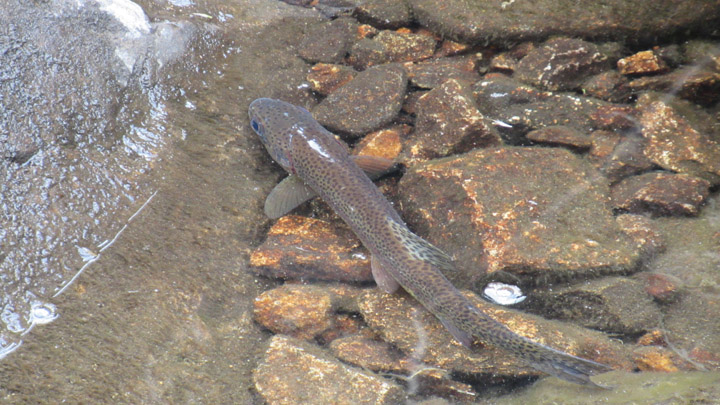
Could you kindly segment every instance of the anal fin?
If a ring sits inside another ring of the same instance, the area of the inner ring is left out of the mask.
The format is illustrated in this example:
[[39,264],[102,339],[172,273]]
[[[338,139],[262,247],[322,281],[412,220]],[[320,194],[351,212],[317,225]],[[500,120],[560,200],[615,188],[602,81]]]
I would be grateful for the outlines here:
[[399,283],[389,274],[384,265],[382,261],[374,255],[372,255],[371,260],[371,265],[373,277],[376,283],[380,289],[387,293],[394,293],[399,287]]
[[471,347],[473,340],[472,335],[466,332],[461,330],[449,321],[445,320],[446,319],[439,318],[441,322],[457,341],[467,348]]

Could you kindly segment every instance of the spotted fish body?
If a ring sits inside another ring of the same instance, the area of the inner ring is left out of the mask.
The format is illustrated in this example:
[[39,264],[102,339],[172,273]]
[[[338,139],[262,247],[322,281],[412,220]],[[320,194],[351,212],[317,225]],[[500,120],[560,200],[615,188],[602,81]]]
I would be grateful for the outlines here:
[[440,270],[455,271],[452,261],[445,253],[410,231],[397,213],[372,182],[350,157],[345,146],[315,120],[307,110],[279,100],[261,98],[252,102],[249,108],[250,125],[260,137],[271,156],[289,173],[300,178],[305,185],[324,200],[353,230],[372,255],[373,274],[380,287],[389,293],[401,286],[436,316],[461,343],[470,347],[473,335],[482,341],[504,349],[521,358],[537,369],[578,384],[594,385],[589,376],[611,370],[607,366],[562,352],[521,337],[483,313],[455,288]]

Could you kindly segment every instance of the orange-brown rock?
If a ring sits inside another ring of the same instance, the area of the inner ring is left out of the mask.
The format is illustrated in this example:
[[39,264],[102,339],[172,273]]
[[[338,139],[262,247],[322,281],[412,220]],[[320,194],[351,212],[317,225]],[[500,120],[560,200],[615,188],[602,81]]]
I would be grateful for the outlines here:
[[400,125],[377,131],[367,135],[354,147],[354,154],[359,155],[373,156],[382,157],[387,159],[394,160],[398,157],[402,148],[402,140],[407,136],[411,129],[409,125]]
[[333,223],[316,219],[291,215],[280,218],[269,231],[266,240],[251,254],[251,268],[259,274],[270,277],[285,279],[305,279],[352,281],[372,281],[369,259],[369,254],[350,230],[340,223]]
[[312,67],[307,79],[310,84],[312,90],[322,95],[328,95],[353,79],[357,73],[350,67],[342,65],[319,63]]
[[372,373],[342,363],[315,345],[281,335],[277,335],[272,338],[266,351],[253,373],[255,388],[259,395],[269,404],[325,403],[342,404],[357,404],[362,403],[385,404],[398,404],[405,400],[404,390],[396,383]]
[[646,51],[642,51],[624,58],[618,60],[617,65],[619,72],[624,75],[641,74],[660,73],[668,70],[667,64],[654,52],[650,50]]

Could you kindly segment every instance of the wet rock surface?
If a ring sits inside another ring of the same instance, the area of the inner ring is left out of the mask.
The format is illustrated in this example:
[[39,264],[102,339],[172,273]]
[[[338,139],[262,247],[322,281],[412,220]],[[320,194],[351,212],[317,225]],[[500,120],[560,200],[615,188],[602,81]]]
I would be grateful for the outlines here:
[[[24,272],[3,266],[2,320],[13,334],[28,326],[14,315],[26,311],[39,334],[25,335],[25,345],[0,363],[0,401],[11,403],[68,402],[277,403],[357,401],[502,402],[510,382],[521,393],[537,373],[497,349],[477,343],[472,351],[459,346],[433,316],[403,292],[391,295],[343,284],[299,284],[291,278],[370,281],[367,253],[324,203],[315,201],[299,209],[311,218],[285,217],[272,226],[262,213],[262,201],[281,175],[247,124],[246,105],[256,97],[276,97],[310,109],[320,101],[328,111],[324,123],[353,143],[353,153],[399,160],[398,170],[378,183],[417,231],[456,256],[459,271],[451,276],[460,288],[484,286],[491,280],[521,285],[528,299],[517,305],[524,313],[493,306],[468,295],[478,306],[522,335],[617,368],[663,371],[718,369],[717,274],[720,240],[717,221],[718,59],[717,42],[688,36],[716,25],[718,4],[660,5],[649,18],[646,4],[611,2],[602,9],[583,3],[498,3],[334,0],[273,2],[244,0],[202,3],[61,2],[0,6],[0,59],[0,95],[8,102],[0,138],[3,208],[11,207],[0,228],[1,265],[17,264],[16,245],[30,241],[28,258],[40,264]],[[653,403],[664,401],[663,386],[650,374],[611,373],[593,378],[612,387],[639,376],[645,385],[623,391],[648,395]],[[533,386],[556,403],[581,403],[594,393],[550,378]],[[607,184],[617,191],[661,168],[669,178],[635,187],[627,207],[612,213]],[[714,186],[703,203],[678,204],[694,193],[677,191],[697,180]],[[676,375],[678,381],[716,396],[701,377]],[[60,298],[49,299],[47,294],[68,283],[83,263],[91,263]],[[688,207],[694,217],[656,217],[667,208],[678,214]],[[575,325],[526,314],[533,311],[571,319]],[[24,206],[44,214],[21,218],[12,210]],[[28,308],[8,305],[7,297],[21,297]],[[472,150],[467,154],[426,162],[429,158]],[[64,271],[35,271],[52,267],[60,259]],[[559,295],[580,297],[563,306]],[[531,148],[494,148],[503,142]],[[0,346],[14,348],[5,331]],[[577,325],[612,331],[606,335]],[[68,217],[64,228],[51,222]],[[407,158],[413,148],[426,154]]]
[[477,69],[477,62],[475,57],[459,56],[460,57],[439,58],[413,63],[406,63],[405,66],[408,72],[410,84],[417,87],[431,89],[439,86],[449,79],[457,79],[464,82],[473,83],[480,79]]
[[679,103],[672,104],[649,95],[638,100],[640,112],[639,120],[642,125],[642,135],[647,141],[644,151],[645,156],[658,165],[666,169],[696,176],[707,180],[714,184],[720,184],[720,145],[713,129],[706,126],[713,122],[711,118],[696,110],[691,106]]
[[325,338],[335,335],[332,333],[322,334],[332,329],[342,332],[347,326],[352,330],[352,325],[345,325],[346,320],[335,316],[340,312],[357,312],[357,298],[364,290],[343,284],[335,285],[315,285],[287,284],[265,292],[256,298],[254,304],[255,321],[275,333],[287,335],[300,339],[308,340],[321,336]]
[[628,87],[635,92],[648,91],[665,91],[675,93],[680,97],[689,100],[698,104],[711,106],[720,100],[720,73],[704,69],[699,69],[695,66],[688,66],[664,75],[643,77],[637,78],[628,83]]
[[555,318],[567,321],[573,321],[589,328],[625,335],[637,335],[658,326],[661,316],[660,310],[653,302],[651,297],[646,291],[643,283],[633,279],[621,277],[609,277],[573,286],[533,295],[533,304],[529,304],[535,312],[551,318]]
[[571,149],[581,151],[589,149],[592,144],[591,140],[589,136],[570,127],[562,126],[550,126],[531,131],[527,134],[527,138],[534,142],[558,146],[565,146]]
[[494,146],[500,144],[500,137],[478,109],[471,91],[467,83],[456,79],[449,79],[441,85],[419,98],[416,103],[417,117],[415,121],[415,131],[409,136],[408,147],[410,157],[423,159],[445,156],[451,153],[460,153],[479,147]]
[[349,82],[355,77],[357,73],[353,68],[343,65],[319,63],[313,66],[307,77],[313,91],[326,96]]
[[711,29],[713,22],[719,17],[718,2],[698,0],[684,2],[680,6],[673,1],[665,0],[648,5],[640,5],[620,0],[605,2],[601,8],[593,1],[578,2],[571,0],[525,3],[506,3],[470,2],[463,0],[444,1],[440,8],[434,0],[408,0],[413,13],[419,23],[440,34],[466,42],[477,42],[490,41],[495,44],[507,44],[516,41],[541,39],[554,35],[609,38],[635,41],[654,41],[661,36],[669,36],[679,30],[690,29],[698,31]]
[[356,20],[348,18],[338,18],[338,19],[326,21],[316,25],[312,25],[304,37],[299,46],[299,56],[310,62],[336,63],[343,59],[354,41],[358,25]]
[[651,74],[662,73],[668,70],[668,66],[659,55],[652,51],[643,51],[618,60],[617,65],[619,73],[626,75],[632,75]]
[[[0,94],[2,102],[0,125],[0,276],[0,357],[21,342],[20,335],[32,328],[35,320],[34,308],[54,306],[49,302],[69,285],[74,276],[109,247],[135,212],[152,196],[157,187],[155,171],[170,154],[170,143],[180,138],[181,127],[157,118],[168,113],[167,100],[172,97],[167,88],[176,84],[166,77],[183,67],[176,59],[185,53],[190,42],[197,40],[198,27],[186,21],[171,23],[151,23],[140,7],[133,3],[127,4],[128,21],[117,10],[98,4],[81,5],[67,0],[48,5],[5,2],[0,6]],[[97,27],[86,22],[97,21]]]
[[323,220],[290,215],[280,218],[269,231],[265,242],[253,252],[250,263],[254,271],[265,276],[286,279],[360,281],[372,280],[369,254],[350,230]]
[[403,62],[420,61],[429,58],[434,54],[437,43],[433,37],[425,34],[400,31],[383,30],[372,38],[364,38],[355,43],[348,55],[348,62],[358,70],[363,70],[371,66],[394,62]]
[[[288,337],[277,335],[271,339],[267,351],[254,373],[255,388],[263,399],[270,404],[323,403],[353,404],[362,403],[393,404],[401,402],[406,395],[400,386],[385,379],[356,368],[345,365],[320,349]],[[307,375],[315,377],[308,380]]]
[[655,255],[664,251],[666,246],[665,237],[655,224],[648,218],[642,215],[626,214],[621,214],[616,217],[617,222],[622,231],[634,240],[641,253],[642,256],[646,258],[655,256]]
[[355,138],[371,131],[379,129],[393,120],[399,111],[405,96],[407,81],[407,74],[401,65],[390,64],[373,68],[360,73],[351,81],[332,93],[312,110],[313,116],[323,125],[330,130]]
[[571,90],[576,88],[589,77],[603,70],[608,64],[608,58],[594,44],[581,40],[566,38],[558,38],[547,42],[541,46],[534,49],[518,62],[517,66],[514,70],[515,77],[522,81],[533,85],[539,88],[555,91],[562,90]]
[[629,84],[629,80],[618,72],[614,70],[604,72],[600,73],[587,79],[581,86],[585,94],[608,101],[618,103],[625,102],[630,99],[631,91]]
[[590,136],[592,146],[589,152],[589,156],[590,160],[611,183],[615,183],[628,176],[648,171],[657,167],[654,163],[644,155],[645,141],[641,136],[630,134],[624,136],[614,132],[600,130],[593,132]]
[[400,182],[400,194],[404,217],[418,233],[453,256],[462,272],[447,275],[458,285],[467,286],[468,280],[476,280],[487,272],[508,272],[520,277],[538,279],[631,271],[637,263],[637,252],[620,231],[606,203],[608,189],[595,170],[585,162],[564,150],[544,148],[509,148],[476,149],[466,154],[432,161],[411,167]]
[[519,144],[526,143],[525,135],[529,131],[553,125],[564,125],[588,133],[595,127],[593,116],[601,109],[609,104],[605,101],[569,93],[557,93],[539,90],[522,84],[515,80],[498,74],[487,76],[473,85],[473,89],[478,106],[482,112],[496,121],[495,125],[505,141],[511,144]]
[[383,29],[395,29],[400,27],[409,25],[412,21],[412,15],[406,1],[378,0],[370,0],[362,3],[354,10],[354,16],[361,22]]
[[720,372],[639,373],[617,372],[611,372],[596,379],[598,383],[613,386],[613,390],[597,390],[589,392],[581,387],[573,387],[563,382],[553,379],[546,379],[533,385],[530,389],[519,393],[514,393],[492,402],[499,404],[517,404],[532,403],[544,405],[548,405],[565,402],[583,405],[595,404],[604,402],[613,403],[678,403],[689,402],[712,403],[720,394],[718,387],[720,380]]
[[[366,322],[385,339],[413,359],[445,370],[471,374],[488,374],[503,378],[534,375],[539,373],[510,354],[497,348],[476,343],[471,350],[458,343],[432,314],[415,301],[402,294],[387,295],[377,290],[371,290],[361,296],[359,304],[361,313]],[[509,327],[514,332],[544,344],[548,344],[566,352],[622,368],[630,367],[630,360],[622,346],[609,340],[600,333],[518,312],[490,304],[471,293],[466,293],[472,302],[487,315]]]
[[611,193],[615,208],[634,213],[648,212],[658,215],[698,215],[701,206],[709,194],[710,183],[706,180],[688,175],[658,172],[654,172],[627,178],[614,186]]

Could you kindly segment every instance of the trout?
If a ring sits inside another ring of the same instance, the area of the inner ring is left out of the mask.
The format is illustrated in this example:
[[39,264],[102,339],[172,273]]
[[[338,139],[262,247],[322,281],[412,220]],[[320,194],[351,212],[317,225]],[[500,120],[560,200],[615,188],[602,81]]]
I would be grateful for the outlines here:
[[306,109],[276,99],[260,98],[252,102],[249,107],[250,126],[260,138],[272,158],[290,174],[270,194],[265,204],[265,213],[273,219],[283,215],[310,198],[319,196],[347,223],[371,254],[372,277],[383,291],[391,294],[401,286],[440,320],[453,336],[466,347],[471,347],[473,337],[503,349],[523,360],[538,370],[577,384],[598,386],[588,377],[611,370],[608,366],[572,355],[535,342],[513,332],[505,326],[491,318],[474,305],[443,275],[443,271],[455,271],[453,260],[443,251],[411,232],[398,214],[366,174],[376,175],[389,166],[381,159],[350,157],[346,145],[318,123]]

